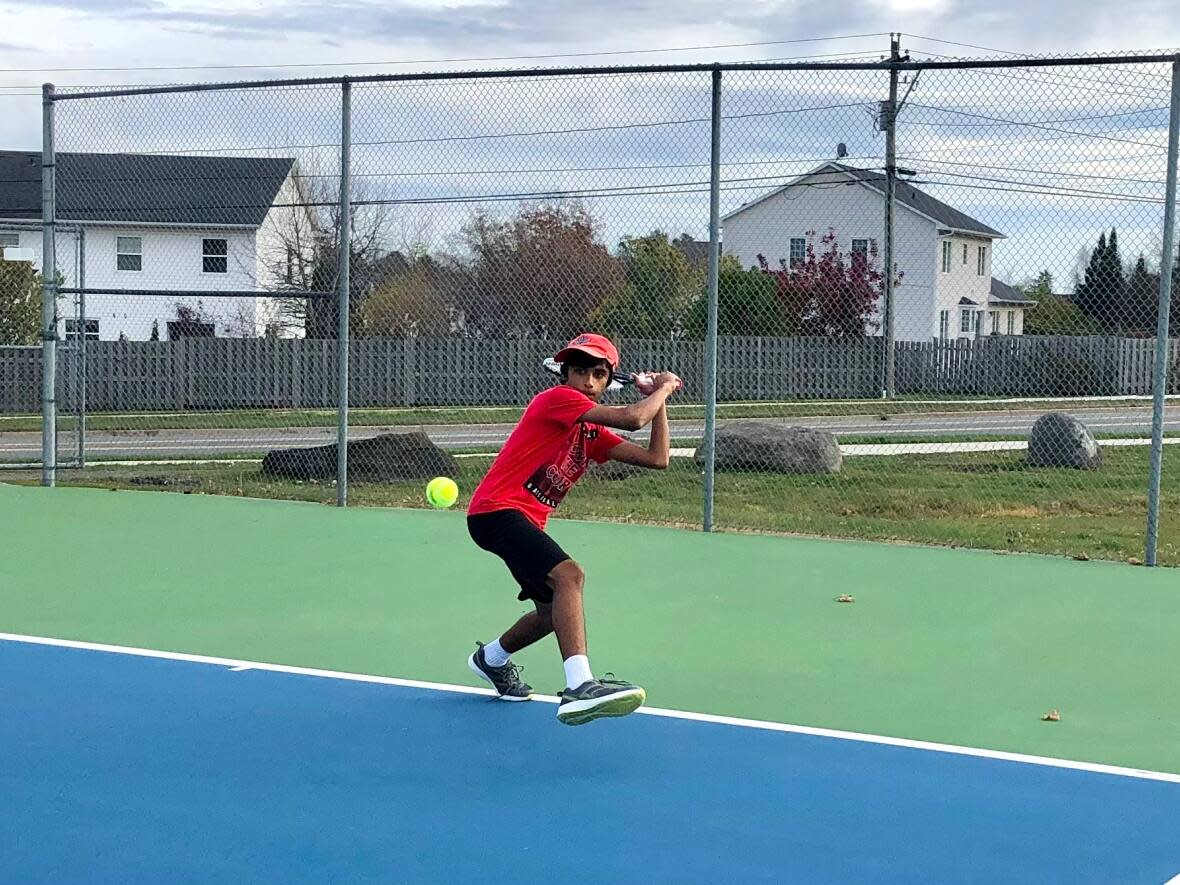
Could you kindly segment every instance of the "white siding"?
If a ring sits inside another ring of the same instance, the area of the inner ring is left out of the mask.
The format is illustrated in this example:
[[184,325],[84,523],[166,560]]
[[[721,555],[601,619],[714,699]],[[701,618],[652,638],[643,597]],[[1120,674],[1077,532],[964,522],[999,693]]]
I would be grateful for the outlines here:
[[[878,252],[876,267],[883,272],[884,201],[880,194],[859,184],[846,184],[848,177],[830,172],[808,178],[817,186],[799,185],[774,195],[724,220],[723,243],[725,253],[735,255],[745,267],[757,266],[757,255],[764,255],[772,268],[778,268],[780,259],[788,258],[790,239],[815,231],[815,249],[820,250],[819,239],[830,229],[835,231],[840,252],[846,257],[851,250],[851,239],[868,238],[876,241]],[[933,222],[898,204],[895,214],[895,264],[903,276],[900,284],[895,287],[896,309],[895,336],[897,340],[928,340],[938,334],[938,313],[934,306],[937,236]]]
[[[301,253],[301,260],[309,265],[312,260],[314,223],[310,208],[294,205],[306,201],[290,174],[275,199],[275,206],[270,209],[258,231],[254,274],[260,289],[282,289],[287,283],[284,270],[289,246]],[[259,319],[264,329],[267,324],[279,322],[279,304],[273,299],[261,299]],[[296,327],[286,327],[281,330],[282,337],[302,337],[304,329]]]
[[[961,308],[960,300],[965,297],[976,303],[976,309],[984,310],[981,332],[986,335],[991,331],[986,312],[991,283],[991,261],[992,241],[984,238],[975,238],[958,235],[947,235],[940,238],[939,248],[935,250],[935,272],[937,292],[936,310],[950,310],[952,318],[950,337],[973,337],[973,333],[961,333],[959,320]],[[941,242],[949,242],[951,246],[950,272],[942,272],[941,255]],[[977,273],[977,249],[980,245],[987,248],[985,272],[982,276]],[[1001,334],[1006,329],[1006,320],[1001,318]],[[963,261],[963,247],[967,248],[967,260]]]
[[[167,289],[208,291],[249,290],[257,288],[259,263],[255,230],[86,225],[84,238],[86,289]],[[199,311],[209,322],[214,322],[216,336],[251,337],[264,335],[271,308],[266,299],[211,297],[136,296],[89,294],[86,300],[86,318],[99,320],[100,340],[116,340],[122,335],[137,341],[149,338],[154,323],[158,323],[160,339],[167,338],[167,322],[176,319],[176,304],[183,304]],[[78,232],[58,230],[56,237],[57,263],[63,286],[72,287],[78,285]],[[119,271],[116,264],[117,237],[140,237],[142,245],[142,271]],[[203,272],[203,240],[207,238],[227,240],[226,273]],[[37,270],[41,269],[42,239],[41,230],[20,231],[20,246],[33,249]],[[59,333],[64,335],[64,320],[74,317],[73,296],[64,296]]]

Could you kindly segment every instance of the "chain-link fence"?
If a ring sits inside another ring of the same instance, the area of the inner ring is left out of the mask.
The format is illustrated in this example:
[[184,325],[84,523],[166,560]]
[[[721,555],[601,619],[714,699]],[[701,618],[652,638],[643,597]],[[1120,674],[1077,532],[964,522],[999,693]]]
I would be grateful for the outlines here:
[[[595,466],[561,508],[566,515],[1029,550],[1111,558],[1142,558],[1149,509],[1159,509],[1159,560],[1180,564],[1180,500],[1176,459],[1162,460],[1162,498],[1153,491],[1152,464],[1180,432],[1180,342],[1157,338],[1158,307],[1178,273],[1165,217],[1175,57],[952,61],[909,58],[894,45],[890,59],[836,64],[775,64],[447,74],[49,94],[56,167],[57,336],[76,348],[57,357],[62,434],[75,433],[77,452],[56,479],[319,500],[421,505],[423,476],[450,472],[469,494],[531,397],[555,381],[541,363],[581,330],[612,335],[628,369],[671,369],[686,382],[670,403],[673,459],[667,472]],[[0,308],[0,460],[35,461],[40,452],[39,341],[10,340],[23,302],[16,286]],[[1153,402],[1162,357],[1171,370],[1152,446]],[[336,439],[348,435],[348,484],[339,484]],[[40,182],[40,156],[12,156],[29,168]],[[42,216],[5,215],[32,228]]]

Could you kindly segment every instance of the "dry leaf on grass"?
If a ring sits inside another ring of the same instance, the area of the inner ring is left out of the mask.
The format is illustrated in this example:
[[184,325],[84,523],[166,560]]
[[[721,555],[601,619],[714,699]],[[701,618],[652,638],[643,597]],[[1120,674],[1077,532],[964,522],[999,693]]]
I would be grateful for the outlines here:
[[1057,709],[1053,709],[1041,717],[1042,721],[1051,721],[1053,722],[1060,721],[1060,715]]
[[851,595],[843,594],[835,598],[837,602],[846,603],[852,603],[856,600]]

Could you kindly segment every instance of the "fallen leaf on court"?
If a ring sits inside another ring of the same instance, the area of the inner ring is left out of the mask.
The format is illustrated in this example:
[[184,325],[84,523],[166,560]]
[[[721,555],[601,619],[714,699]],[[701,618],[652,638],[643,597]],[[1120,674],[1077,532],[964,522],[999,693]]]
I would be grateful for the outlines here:
[[852,603],[856,600],[851,595],[843,594],[837,597],[836,596],[836,601],[843,603]]
[[1057,709],[1053,709],[1041,717],[1043,721],[1054,721],[1052,722],[1060,721],[1060,715]]
[[1128,558],[1127,563],[1133,565],[1137,566],[1143,564],[1142,560],[1132,557],[1133,558]]
[[1080,561],[1089,561],[1090,557],[1085,553],[1081,553],[1073,556],[1073,559]]

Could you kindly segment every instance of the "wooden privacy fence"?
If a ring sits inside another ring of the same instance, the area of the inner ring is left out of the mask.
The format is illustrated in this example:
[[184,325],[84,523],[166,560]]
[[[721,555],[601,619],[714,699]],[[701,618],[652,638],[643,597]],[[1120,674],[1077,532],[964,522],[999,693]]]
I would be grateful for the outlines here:
[[[184,339],[177,341],[87,342],[85,357],[87,411],[240,409],[244,408],[333,408],[336,403],[336,342],[332,340],[280,339]],[[1021,336],[896,344],[896,383],[898,395],[1066,396],[1151,394],[1154,340],[1096,336]],[[521,405],[548,382],[540,362],[564,344],[557,340],[409,339],[357,339],[350,344],[350,405],[359,407]],[[881,391],[881,339],[725,337],[718,344],[718,399],[722,401],[763,401],[878,397]],[[626,368],[666,368],[685,378],[685,400],[701,402],[705,379],[703,341],[619,340]],[[36,412],[40,410],[41,350],[35,347],[0,347],[0,412]],[[59,410],[75,410],[81,388],[82,355],[73,345],[59,348]],[[1169,341],[1170,393],[1180,392],[1180,340]]]

